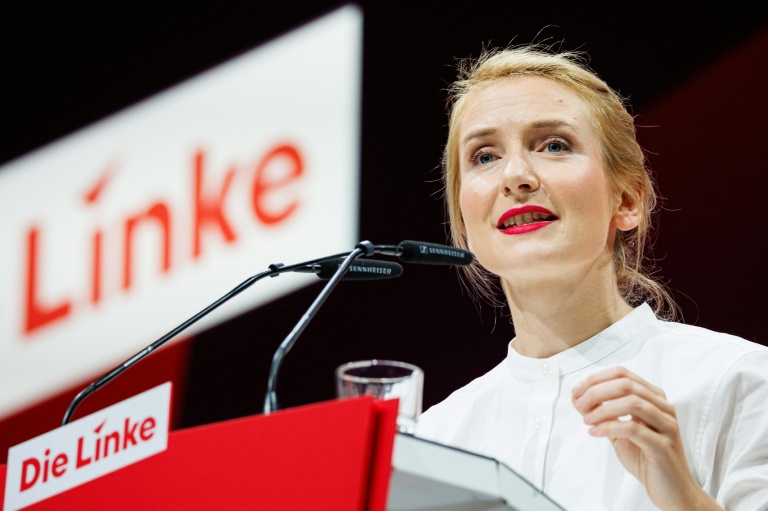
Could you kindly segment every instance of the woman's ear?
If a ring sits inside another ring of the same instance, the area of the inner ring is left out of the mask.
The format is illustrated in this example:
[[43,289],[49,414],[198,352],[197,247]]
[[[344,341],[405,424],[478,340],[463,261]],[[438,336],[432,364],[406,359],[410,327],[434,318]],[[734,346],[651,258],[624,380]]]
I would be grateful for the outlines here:
[[637,196],[633,197],[626,192],[622,192],[618,207],[614,216],[614,221],[617,229],[624,231],[628,231],[638,226],[641,219],[641,205],[643,202],[643,196],[642,192],[638,191]]

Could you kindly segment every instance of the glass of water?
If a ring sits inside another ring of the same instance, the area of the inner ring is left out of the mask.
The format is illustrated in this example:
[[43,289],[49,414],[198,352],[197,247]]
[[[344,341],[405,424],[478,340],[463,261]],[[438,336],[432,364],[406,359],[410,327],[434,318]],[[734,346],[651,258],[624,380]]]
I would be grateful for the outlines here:
[[399,432],[413,434],[417,418],[421,414],[422,406],[423,381],[424,377],[423,371],[415,365],[399,361],[371,359],[349,362],[336,368],[336,396],[342,398],[369,395],[377,399],[399,399],[397,424]]

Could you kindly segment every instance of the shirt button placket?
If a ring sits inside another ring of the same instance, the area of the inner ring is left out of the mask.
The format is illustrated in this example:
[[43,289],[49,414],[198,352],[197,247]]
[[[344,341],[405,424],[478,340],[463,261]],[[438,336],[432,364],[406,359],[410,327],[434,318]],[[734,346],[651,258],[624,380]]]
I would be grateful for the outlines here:
[[534,474],[533,483],[540,488],[544,489],[545,479],[544,481],[546,455],[549,445],[554,409],[559,393],[560,382],[559,377],[559,365],[548,361],[543,361],[538,365],[540,392],[537,401],[535,416],[532,422],[532,427],[538,437],[537,453]]

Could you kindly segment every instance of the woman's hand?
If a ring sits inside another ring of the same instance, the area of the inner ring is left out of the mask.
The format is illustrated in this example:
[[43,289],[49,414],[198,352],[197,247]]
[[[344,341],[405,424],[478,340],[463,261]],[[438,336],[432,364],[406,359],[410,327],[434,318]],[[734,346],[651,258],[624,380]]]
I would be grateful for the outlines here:
[[664,510],[698,510],[721,509],[711,497],[704,492],[694,480],[687,463],[674,407],[669,403],[663,390],[623,367],[613,367],[593,374],[574,388],[572,398],[573,404],[590,427],[589,434],[596,437],[605,437],[609,439],[622,465],[643,484],[655,505]]

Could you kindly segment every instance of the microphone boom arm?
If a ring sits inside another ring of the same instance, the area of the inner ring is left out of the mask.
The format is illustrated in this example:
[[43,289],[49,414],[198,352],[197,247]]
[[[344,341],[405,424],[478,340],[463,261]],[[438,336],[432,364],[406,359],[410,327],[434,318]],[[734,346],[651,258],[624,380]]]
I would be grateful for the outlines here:
[[78,393],[67,409],[63,418],[62,426],[66,425],[71,419],[76,407],[89,395],[104,386],[133,365],[230,299],[237,295],[266,276],[275,277],[282,273],[294,271],[298,269],[342,257],[350,256],[350,252],[345,252],[302,263],[286,266],[279,264],[270,264],[269,269],[250,277],[238,285],[226,294],[136,354],[95,381]]

